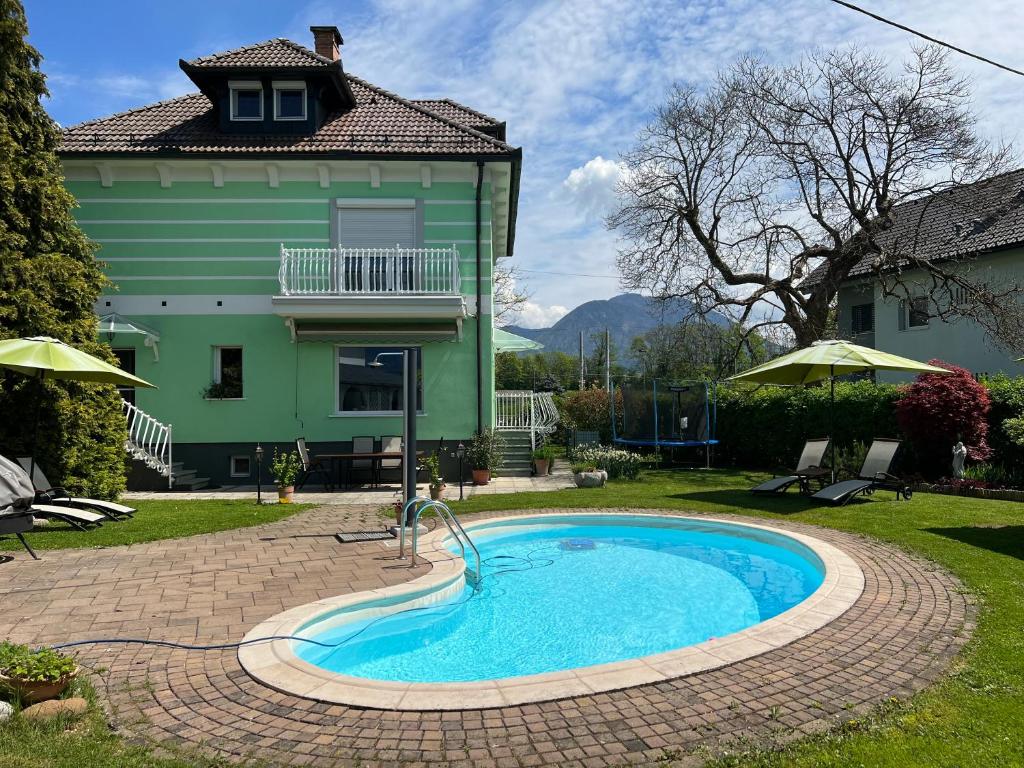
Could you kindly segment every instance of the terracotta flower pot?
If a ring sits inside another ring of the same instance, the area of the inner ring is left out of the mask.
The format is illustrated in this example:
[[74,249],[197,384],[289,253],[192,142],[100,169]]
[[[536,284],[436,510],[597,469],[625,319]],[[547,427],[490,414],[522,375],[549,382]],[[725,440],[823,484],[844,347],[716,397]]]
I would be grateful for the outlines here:
[[293,503],[294,486],[290,485],[288,486],[278,486],[279,503],[285,504],[286,503]]
[[23,703],[32,704],[56,698],[63,693],[80,672],[77,666],[74,671],[60,679],[55,681],[25,681],[0,675],[0,688],[8,688],[16,692]]
[[535,459],[534,462],[537,476],[544,476],[549,473],[550,463],[550,459]]
[[432,485],[429,488],[431,499],[435,501],[441,500],[445,497],[446,485],[442,484],[438,486]]
[[483,486],[489,484],[491,477],[491,471],[488,469],[472,469],[472,476],[474,485]]

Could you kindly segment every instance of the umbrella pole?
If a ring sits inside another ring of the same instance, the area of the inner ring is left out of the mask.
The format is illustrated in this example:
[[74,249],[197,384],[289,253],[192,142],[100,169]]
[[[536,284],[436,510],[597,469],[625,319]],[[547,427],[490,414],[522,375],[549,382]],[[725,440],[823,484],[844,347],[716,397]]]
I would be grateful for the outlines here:
[[33,429],[30,445],[30,466],[29,471],[30,481],[35,489],[34,472],[35,462],[41,406],[41,401],[45,393],[43,382],[45,374],[44,369],[39,369],[39,373],[37,378],[39,391],[37,394],[37,400],[35,406]]
[[829,430],[830,434],[830,463],[832,483],[836,482],[835,449],[834,420],[834,399],[835,395],[834,380],[834,363],[830,367],[830,426]]

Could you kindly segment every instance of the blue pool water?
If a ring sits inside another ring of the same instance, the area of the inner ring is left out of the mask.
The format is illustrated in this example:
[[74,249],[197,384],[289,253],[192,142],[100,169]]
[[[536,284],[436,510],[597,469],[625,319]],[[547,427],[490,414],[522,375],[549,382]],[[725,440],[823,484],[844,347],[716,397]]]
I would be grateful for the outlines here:
[[338,647],[324,648],[292,641],[297,656],[327,670],[360,677],[407,682],[448,682],[484,680],[534,674],[623,660],[667,651],[733,633],[785,611],[815,591],[823,579],[823,567],[811,550],[788,538],[770,533],[745,534],[743,527],[681,520],[642,525],[634,515],[600,519],[582,516],[578,521],[566,516],[558,524],[507,524],[471,531],[484,561],[482,581],[475,587],[467,586],[444,602],[382,618],[347,623],[319,631],[314,622],[302,634]]

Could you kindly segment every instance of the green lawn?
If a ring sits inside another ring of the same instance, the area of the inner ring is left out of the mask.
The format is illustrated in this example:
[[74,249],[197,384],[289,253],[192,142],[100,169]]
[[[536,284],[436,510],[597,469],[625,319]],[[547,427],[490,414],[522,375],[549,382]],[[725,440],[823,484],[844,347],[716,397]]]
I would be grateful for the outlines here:
[[[131,502],[139,510],[132,518],[119,521],[106,521],[98,528],[83,532],[75,529],[59,521],[52,521],[51,525],[24,534],[32,549],[43,550],[88,547],[104,547],[130,544],[210,533],[277,521],[308,508],[309,505],[294,504],[288,505],[275,504],[259,506],[249,501],[220,501],[155,500]],[[24,551],[14,535],[0,539],[0,551]]]
[[[889,492],[844,508],[815,508],[794,494],[780,499],[754,498],[746,491],[760,476],[736,471],[648,472],[642,481],[615,483],[606,488],[479,497],[454,505],[459,514],[488,510],[558,507],[629,507],[737,513],[792,520],[871,535],[931,558],[955,573],[979,599],[982,609],[976,634],[949,678],[908,702],[891,703],[874,715],[838,732],[798,743],[780,752],[731,756],[719,762],[721,766],[924,766],[1024,766],[1024,505],[917,493],[911,502],[894,502]],[[109,734],[95,710],[84,721],[68,730],[30,726],[18,722],[0,726],[0,766],[48,766],[52,768],[138,766],[177,768],[206,764],[195,759],[159,760]],[[137,541],[216,530],[275,519],[297,510],[272,507],[261,509],[214,502],[181,503],[178,512],[156,508],[138,516]],[[192,523],[175,526],[190,507],[191,515],[207,521],[204,528]],[[155,536],[145,530],[145,520],[161,522]],[[57,532],[34,535],[33,542],[43,539]],[[93,534],[75,534],[78,544]]]

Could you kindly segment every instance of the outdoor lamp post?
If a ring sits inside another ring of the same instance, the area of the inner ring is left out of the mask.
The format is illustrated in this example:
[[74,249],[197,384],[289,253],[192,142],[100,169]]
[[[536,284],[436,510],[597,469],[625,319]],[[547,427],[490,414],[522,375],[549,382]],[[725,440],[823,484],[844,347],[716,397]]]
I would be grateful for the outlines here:
[[456,453],[459,465],[459,486],[460,494],[459,499],[460,501],[464,500],[464,477],[463,464],[466,452],[466,448],[463,442],[460,441],[457,446]]
[[257,503],[262,504],[261,495],[261,467],[264,450],[259,442],[255,449],[255,454],[257,466]]

